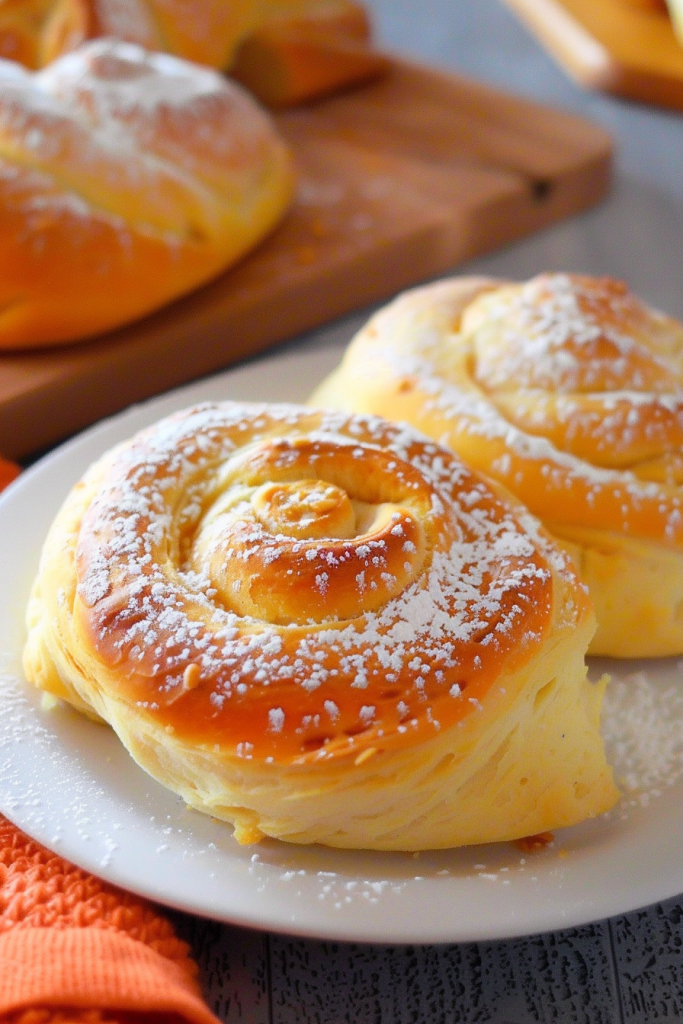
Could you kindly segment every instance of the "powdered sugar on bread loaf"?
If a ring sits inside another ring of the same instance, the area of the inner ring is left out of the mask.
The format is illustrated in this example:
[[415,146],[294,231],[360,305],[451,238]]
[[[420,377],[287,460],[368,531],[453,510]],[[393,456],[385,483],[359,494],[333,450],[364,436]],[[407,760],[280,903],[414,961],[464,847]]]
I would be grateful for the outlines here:
[[[28,160],[39,171],[56,179],[84,201],[104,211],[155,229],[169,232],[211,234],[220,229],[223,201],[230,190],[257,188],[271,133],[268,119],[240,88],[212,70],[194,65],[165,54],[149,53],[134,45],[100,39],[33,75],[14,64],[4,79],[0,111],[0,155],[6,159]],[[240,174],[239,184],[227,174]]]
[[293,193],[293,171],[288,151],[270,120],[245,91],[213,70],[109,38],[88,43],[35,74],[14,65],[0,64],[0,338],[0,349],[77,340],[133,320],[216,276],[252,248],[282,217]]

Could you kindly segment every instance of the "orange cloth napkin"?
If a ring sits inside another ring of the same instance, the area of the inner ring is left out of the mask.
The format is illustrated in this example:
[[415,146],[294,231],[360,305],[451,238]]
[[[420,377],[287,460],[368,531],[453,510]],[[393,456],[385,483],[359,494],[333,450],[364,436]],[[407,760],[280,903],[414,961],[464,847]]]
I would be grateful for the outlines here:
[[[196,980],[197,966],[189,956],[189,947],[176,936],[172,926],[151,903],[112,887],[42,847],[0,815],[0,1024],[219,1024],[200,997]],[[0,457],[0,490],[20,472],[20,468]]]
[[0,815],[0,1024],[161,1024],[219,1024],[201,999],[196,982],[197,968],[189,956],[189,947],[176,936],[170,923],[151,903],[116,889],[43,848]]
[[20,472],[20,467],[14,463],[8,461],[0,457],[0,491],[11,482]]

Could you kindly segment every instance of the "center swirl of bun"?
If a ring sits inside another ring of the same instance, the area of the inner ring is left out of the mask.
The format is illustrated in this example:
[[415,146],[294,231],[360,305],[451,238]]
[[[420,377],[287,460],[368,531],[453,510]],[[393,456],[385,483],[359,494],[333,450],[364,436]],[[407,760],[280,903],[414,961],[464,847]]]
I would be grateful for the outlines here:
[[340,445],[331,441],[268,439],[228,461],[221,475],[217,492],[203,515],[192,546],[193,569],[206,573],[224,606],[235,613],[277,624],[291,624],[355,618],[386,605],[420,575],[427,550],[422,520],[430,508],[430,493],[409,466],[367,444]]
[[349,538],[356,534],[356,514],[351,500],[345,491],[335,485],[316,480],[303,480],[295,483],[285,482],[263,484],[252,496],[252,506],[257,517],[267,531],[272,534],[282,534],[297,538]]

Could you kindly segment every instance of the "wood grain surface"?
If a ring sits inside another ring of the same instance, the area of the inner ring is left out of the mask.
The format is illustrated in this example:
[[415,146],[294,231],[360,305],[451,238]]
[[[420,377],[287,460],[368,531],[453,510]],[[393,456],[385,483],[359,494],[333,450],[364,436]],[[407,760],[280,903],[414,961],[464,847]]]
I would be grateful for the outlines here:
[[683,111],[683,46],[675,34],[671,21],[665,12],[640,8],[624,0],[505,0],[509,7],[521,16],[540,40],[574,78],[587,87]]
[[179,916],[178,922],[199,961],[203,988],[213,1012],[226,1024],[552,1024],[679,1024],[683,1019],[683,964],[680,950],[683,901],[678,898],[630,914],[578,928],[507,941],[431,946],[384,946],[308,940],[255,932]]
[[279,125],[293,147],[299,171],[298,195],[293,209],[275,233],[242,263],[211,284],[136,324],[86,343],[41,352],[0,354],[0,452],[9,457],[22,458],[136,401],[211,372],[348,311],[359,308],[581,210],[601,199],[609,185],[611,146],[607,133],[582,119],[537,105],[455,76],[398,61],[384,80],[278,116]]

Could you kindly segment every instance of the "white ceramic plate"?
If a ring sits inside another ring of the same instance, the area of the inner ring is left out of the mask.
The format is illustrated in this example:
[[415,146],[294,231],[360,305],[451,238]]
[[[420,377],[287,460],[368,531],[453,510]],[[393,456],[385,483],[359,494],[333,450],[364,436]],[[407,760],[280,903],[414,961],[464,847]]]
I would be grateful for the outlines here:
[[625,781],[625,799],[610,815],[559,833],[552,847],[525,857],[512,844],[419,854],[381,854],[295,847],[269,840],[256,847],[238,847],[227,826],[191,810],[137,767],[111,731],[64,707],[44,710],[39,694],[23,682],[20,665],[24,610],[44,535],[63,498],[88,464],[105,449],[168,412],[200,400],[214,398],[301,400],[337,360],[338,350],[329,348],[286,353],[219,376],[128,411],[86,432],[29,469],[0,499],[0,810],[34,837],[83,867],[114,883],[180,909],[254,927],[333,939],[384,942],[437,942],[503,938],[577,925],[640,907],[683,891],[683,674],[675,660],[611,666],[616,678],[609,691],[606,728],[617,775]]

